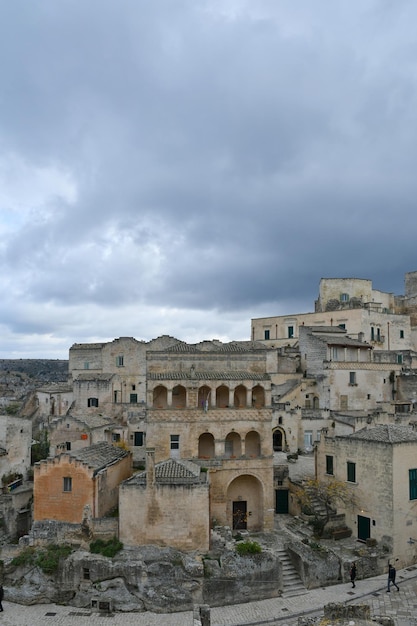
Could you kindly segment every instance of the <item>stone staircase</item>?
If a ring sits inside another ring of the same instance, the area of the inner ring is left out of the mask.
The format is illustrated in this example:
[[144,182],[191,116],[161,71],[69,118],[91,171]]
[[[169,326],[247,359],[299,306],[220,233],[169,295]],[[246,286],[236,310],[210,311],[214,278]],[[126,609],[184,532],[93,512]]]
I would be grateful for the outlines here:
[[277,554],[282,565],[283,579],[283,595],[290,596],[300,595],[307,592],[307,591],[300,577],[292,564],[287,552],[284,548],[277,549]]

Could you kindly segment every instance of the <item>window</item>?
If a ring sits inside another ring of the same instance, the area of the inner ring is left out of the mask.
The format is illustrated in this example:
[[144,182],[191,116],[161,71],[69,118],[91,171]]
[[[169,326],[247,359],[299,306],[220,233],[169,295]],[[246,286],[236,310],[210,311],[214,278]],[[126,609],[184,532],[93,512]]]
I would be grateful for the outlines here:
[[346,325],[345,323],[341,323],[337,326],[340,326],[338,327],[344,330],[346,330]]
[[416,500],[417,498],[417,469],[410,469],[409,472],[409,499],[412,500]]
[[88,407],[98,407],[99,405],[99,403],[98,398],[88,398]]
[[403,362],[403,355],[401,354],[397,354],[397,364],[402,364]]
[[335,474],[334,473],[333,460],[333,456],[326,455],[326,474],[331,475]]
[[288,338],[293,338],[294,336],[294,326],[288,326]]
[[345,293],[341,293],[343,294],[340,294],[340,301],[343,302],[348,302],[349,300],[349,294]]
[[64,477],[63,480],[63,491],[66,492],[71,492],[72,490],[72,478],[70,477]]
[[133,383],[131,387],[132,391],[135,391],[136,389],[136,385],[134,384]]
[[400,330],[400,338],[404,338],[404,330]]
[[65,447],[67,451],[71,451],[71,442],[66,441],[68,442],[65,443]]
[[143,446],[144,444],[144,433],[139,431],[134,433],[134,445],[137,446]]
[[124,365],[124,357],[121,355],[116,357],[116,366],[119,367],[123,367]]
[[87,370],[89,369],[89,362],[84,362],[84,369]]
[[88,568],[83,568],[83,579],[86,580],[90,580],[90,569]]
[[170,449],[173,450],[178,450],[179,448],[179,435],[171,435],[170,438]]
[[133,404],[137,404],[137,394],[135,393],[131,393],[130,396],[130,403]]
[[116,443],[120,442],[121,438],[121,437],[120,433],[113,433],[112,436],[112,441]]
[[347,481],[350,482],[356,482],[356,464],[353,462],[349,462],[348,460],[347,465]]
[[311,449],[313,444],[313,432],[311,431],[305,431],[304,434],[304,446],[306,450],[309,449]]
[[371,341],[374,341],[375,339],[375,331],[374,327],[371,327]]
[[349,385],[356,385],[356,372],[349,372]]
[[338,349],[337,347],[333,347],[332,350],[332,358],[334,361],[338,361]]
[[264,333],[264,338],[265,340],[269,340],[270,338],[270,330],[265,330]]
[[377,336],[376,338],[379,343],[381,340],[381,335],[380,328],[377,328]]

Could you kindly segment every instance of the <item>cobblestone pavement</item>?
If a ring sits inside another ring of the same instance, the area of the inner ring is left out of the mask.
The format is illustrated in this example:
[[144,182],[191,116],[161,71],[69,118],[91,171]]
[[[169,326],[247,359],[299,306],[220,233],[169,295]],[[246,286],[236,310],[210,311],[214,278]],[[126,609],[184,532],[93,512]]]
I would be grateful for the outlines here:
[[[396,626],[417,626],[417,566],[398,571],[397,576],[400,592],[393,589],[390,593],[386,593],[386,575],[364,580],[358,580],[355,589],[348,583],[312,590],[301,595],[277,598],[242,604],[223,607],[216,607],[211,610],[211,626],[253,626],[257,625],[282,626],[292,626],[296,624],[299,616],[321,615],[324,605],[332,602],[355,604],[368,603],[371,608],[371,615],[395,617]],[[162,626],[193,626],[193,616],[191,611],[171,614],[135,613],[116,613],[109,616],[103,616],[90,611],[66,606],[48,605],[23,606],[4,601],[4,612],[0,614],[0,623],[9,626],[81,626],[85,625]]]

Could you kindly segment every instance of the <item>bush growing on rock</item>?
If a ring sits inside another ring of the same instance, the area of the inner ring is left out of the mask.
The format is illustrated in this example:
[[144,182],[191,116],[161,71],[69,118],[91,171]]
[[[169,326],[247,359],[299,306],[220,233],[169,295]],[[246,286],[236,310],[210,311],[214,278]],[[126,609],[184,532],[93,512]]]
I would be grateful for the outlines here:
[[96,554],[100,554],[104,556],[112,558],[121,550],[123,549],[123,545],[115,536],[113,538],[107,541],[102,540],[98,539],[90,543],[90,552]]
[[257,554],[262,552],[262,548],[256,541],[249,541],[240,542],[236,544],[236,550],[238,554],[242,556],[247,555]]
[[46,574],[50,574],[57,571],[60,559],[68,557],[72,551],[72,547],[67,545],[57,545],[53,544],[43,549],[36,550],[34,547],[27,547],[18,555],[12,559],[11,564],[14,567],[29,565],[37,566]]

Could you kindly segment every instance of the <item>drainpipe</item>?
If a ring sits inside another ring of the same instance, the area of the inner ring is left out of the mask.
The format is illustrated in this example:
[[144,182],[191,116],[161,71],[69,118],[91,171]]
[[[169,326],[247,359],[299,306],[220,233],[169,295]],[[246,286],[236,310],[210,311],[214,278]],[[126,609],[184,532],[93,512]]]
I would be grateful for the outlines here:
[[389,351],[390,349],[390,324],[391,323],[387,322],[387,347]]

